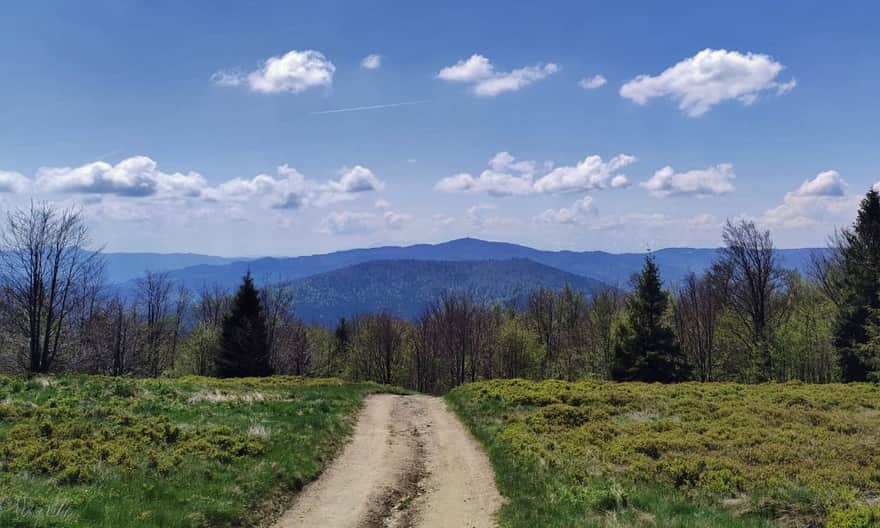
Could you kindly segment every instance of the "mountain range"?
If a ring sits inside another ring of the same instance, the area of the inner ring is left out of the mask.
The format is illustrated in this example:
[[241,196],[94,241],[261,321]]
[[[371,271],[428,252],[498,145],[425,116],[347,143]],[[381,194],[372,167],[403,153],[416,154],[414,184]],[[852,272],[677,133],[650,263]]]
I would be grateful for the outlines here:
[[[233,289],[248,270],[259,283],[292,281],[297,295],[297,309],[302,316],[325,322],[343,315],[385,309],[403,316],[412,316],[445,291],[467,288],[484,301],[513,302],[538,286],[559,287],[568,283],[589,295],[602,287],[626,288],[632,275],[641,269],[646,253],[610,253],[602,251],[546,251],[515,244],[464,238],[443,243],[356,249],[300,257],[241,259],[194,254],[106,253],[108,279],[122,289],[132,291],[136,278],[145,270],[166,271],[173,280],[195,291],[213,285]],[[718,248],[668,248],[651,252],[667,285],[673,285],[690,272],[701,273],[720,255]],[[822,249],[801,248],[776,250],[783,267],[804,272],[808,270],[812,254]]]

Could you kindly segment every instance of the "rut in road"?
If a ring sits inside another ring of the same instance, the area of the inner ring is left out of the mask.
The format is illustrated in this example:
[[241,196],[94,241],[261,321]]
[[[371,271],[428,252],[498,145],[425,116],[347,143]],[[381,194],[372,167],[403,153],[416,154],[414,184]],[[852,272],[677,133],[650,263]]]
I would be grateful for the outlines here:
[[367,398],[351,441],[318,480],[306,487],[293,505],[273,527],[278,528],[320,527],[335,528],[488,528],[495,526],[495,514],[504,502],[495,485],[494,474],[485,454],[461,423],[447,409],[443,399],[427,396],[372,395]]

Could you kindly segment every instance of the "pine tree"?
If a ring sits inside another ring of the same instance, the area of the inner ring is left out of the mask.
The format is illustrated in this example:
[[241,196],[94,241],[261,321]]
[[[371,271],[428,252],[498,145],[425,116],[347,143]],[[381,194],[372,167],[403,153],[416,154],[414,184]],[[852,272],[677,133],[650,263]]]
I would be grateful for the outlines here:
[[840,267],[835,272],[838,294],[838,314],[836,320],[834,342],[840,353],[841,378],[845,381],[866,381],[877,363],[877,347],[869,344],[878,324],[880,312],[880,193],[871,189],[863,199],[853,227],[840,233],[836,261]]
[[668,303],[667,294],[662,290],[659,271],[652,257],[648,255],[641,273],[636,278],[635,291],[626,303],[627,323],[620,328],[615,353],[615,362],[612,375],[614,379],[622,381],[674,382],[688,380],[689,372],[684,356],[676,343],[674,333],[665,320]]
[[269,354],[268,334],[258,291],[249,271],[245,276],[233,300],[230,313],[223,319],[219,353],[217,359],[217,376],[222,377],[235,377],[266,376],[272,373]]

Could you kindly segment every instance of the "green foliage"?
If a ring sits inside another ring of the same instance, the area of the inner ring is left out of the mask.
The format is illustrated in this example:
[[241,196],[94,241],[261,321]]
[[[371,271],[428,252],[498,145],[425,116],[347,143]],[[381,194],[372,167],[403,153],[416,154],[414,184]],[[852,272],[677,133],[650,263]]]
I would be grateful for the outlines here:
[[879,356],[877,347],[866,346],[870,338],[869,326],[878,324],[880,312],[880,194],[872,188],[862,201],[853,227],[840,233],[837,259],[830,267],[828,276],[837,291],[839,309],[835,330],[835,343],[840,351],[842,377],[844,381],[865,381],[875,369],[880,369],[876,360]]
[[0,526],[29,528],[58,527],[192,527],[253,525],[266,499],[292,493],[314,478],[351,431],[354,415],[366,393],[381,390],[376,384],[347,384],[337,380],[281,377],[220,380],[197,377],[141,380],[88,376],[30,378],[0,377]]
[[874,506],[861,506],[845,510],[833,512],[829,517],[826,528],[870,528],[880,526],[880,507]]
[[[768,526],[783,518],[792,526],[818,526],[827,519],[866,518],[865,500],[880,493],[880,386],[865,384],[844,385],[691,383],[673,385],[630,383],[497,380],[464,385],[452,391],[447,398],[489,451],[504,495],[511,499],[502,511],[503,526],[604,526],[610,510],[623,525],[648,515],[660,526]],[[620,490],[613,504],[603,498],[613,486]]]
[[241,285],[232,302],[230,313],[223,319],[219,351],[216,360],[216,374],[221,377],[236,377],[265,376],[271,374],[270,353],[267,328],[259,295],[249,271],[244,277]]
[[175,376],[195,375],[200,376],[210,376],[214,374],[215,368],[215,363],[219,350],[220,331],[215,325],[204,324],[195,328],[183,343],[175,360],[174,371]]
[[676,342],[674,333],[665,320],[669,302],[667,294],[663,291],[658,269],[652,257],[648,256],[645,260],[644,268],[637,278],[636,289],[627,302],[627,324],[621,327],[618,338],[613,375],[616,380],[673,382],[687,379],[689,374],[685,359]]

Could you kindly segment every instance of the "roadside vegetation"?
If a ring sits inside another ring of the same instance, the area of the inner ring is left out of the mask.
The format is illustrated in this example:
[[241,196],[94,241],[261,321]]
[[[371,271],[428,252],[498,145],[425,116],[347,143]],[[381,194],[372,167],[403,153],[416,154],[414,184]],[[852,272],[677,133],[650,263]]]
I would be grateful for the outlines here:
[[502,527],[589,527],[598,526],[735,527],[789,526],[798,527],[869,528],[880,524],[880,386],[869,384],[844,385],[696,383],[673,384],[496,380],[463,385],[446,397],[488,451],[496,471],[500,491],[509,501],[501,511]]
[[351,384],[337,380],[282,377],[221,380],[195,377],[139,380],[93,376],[43,376],[31,378],[0,377],[0,526],[7,528],[92,527],[164,527],[248,526],[267,518],[287,504],[284,500],[314,478],[348,436],[365,394],[388,389],[371,383]]

